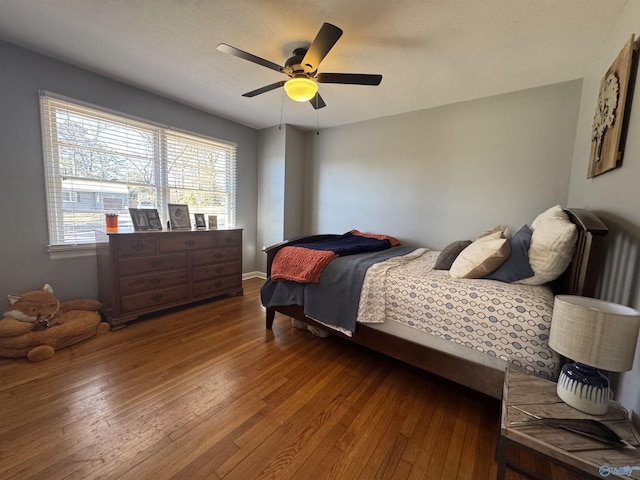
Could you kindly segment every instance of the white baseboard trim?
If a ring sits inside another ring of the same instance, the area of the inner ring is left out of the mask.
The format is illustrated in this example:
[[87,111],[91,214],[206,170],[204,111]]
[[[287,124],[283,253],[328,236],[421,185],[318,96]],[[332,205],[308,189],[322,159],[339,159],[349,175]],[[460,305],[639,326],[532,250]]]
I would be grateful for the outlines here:
[[244,273],[242,275],[242,281],[254,278],[259,278],[263,280],[266,280],[266,273],[257,271],[252,272]]

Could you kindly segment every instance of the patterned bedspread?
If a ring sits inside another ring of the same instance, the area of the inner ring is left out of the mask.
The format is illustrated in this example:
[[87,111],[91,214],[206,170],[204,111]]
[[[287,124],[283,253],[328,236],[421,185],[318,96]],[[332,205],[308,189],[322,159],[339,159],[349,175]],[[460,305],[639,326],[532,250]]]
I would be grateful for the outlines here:
[[374,265],[368,269],[363,284],[358,313],[358,323],[373,323],[394,321],[504,360],[546,378],[555,378],[559,367],[559,356],[548,347],[548,340],[554,296],[550,289],[545,286],[529,286],[482,279],[476,280],[450,278],[449,271],[432,269],[439,252],[423,250],[420,255],[416,255],[409,261],[394,259]]

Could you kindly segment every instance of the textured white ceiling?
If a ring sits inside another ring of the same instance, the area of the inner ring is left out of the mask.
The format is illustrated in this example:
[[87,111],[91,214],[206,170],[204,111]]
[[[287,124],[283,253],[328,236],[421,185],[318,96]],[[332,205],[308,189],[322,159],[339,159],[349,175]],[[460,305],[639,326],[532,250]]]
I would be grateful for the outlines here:
[[[0,38],[76,65],[259,129],[284,122],[308,129],[322,128],[575,79],[583,76],[625,3],[629,0],[241,0],[0,0]],[[282,65],[294,48],[310,44],[324,21],[344,29],[344,34],[319,67],[319,72],[376,73],[384,75],[380,87],[320,84],[320,92],[328,106],[317,113],[308,103],[296,103],[284,97],[281,88],[250,99],[242,97],[242,93],[288,78],[282,74],[216,51],[216,44],[223,42]]]

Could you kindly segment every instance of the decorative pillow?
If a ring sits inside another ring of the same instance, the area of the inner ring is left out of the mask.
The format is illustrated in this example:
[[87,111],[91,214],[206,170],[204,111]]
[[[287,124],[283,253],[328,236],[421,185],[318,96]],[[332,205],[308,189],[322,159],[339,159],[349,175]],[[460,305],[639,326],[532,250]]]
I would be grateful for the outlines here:
[[569,220],[566,214],[560,205],[556,205],[552,207],[541,213],[535,218],[531,224],[531,229],[535,231],[536,228],[543,223],[555,220],[563,222]]
[[533,276],[534,272],[530,265],[528,252],[530,247],[532,232],[528,225],[523,225],[509,241],[510,250],[510,254],[503,264],[498,267],[495,271],[485,277],[486,278],[511,283]]
[[449,270],[454,261],[462,251],[472,243],[470,240],[458,240],[460,241],[455,241],[446,246],[441,252],[437,258],[433,268],[435,270]]
[[510,249],[507,239],[501,238],[502,232],[495,232],[479,239],[472,243],[460,253],[453,263],[450,270],[450,275],[455,278],[481,278],[492,272],[500,266],[506,259],[509,255]]
[[509,226],[507,225],[496,225],[490,229],[483,232],[478,235],[476,239],[477,240],[484,237],[488,236],[497,232],[500,232],[502,238],[508,238],[509,230]]
[[577,234],[576,226],[571,222],[565,212],[557,205],[538,215],[532,224],[533,231],[529,253],[529,262],[535,275],[516,282],[528,285],[539,285],[553,281],[560,276],[569,265],[576,246]]

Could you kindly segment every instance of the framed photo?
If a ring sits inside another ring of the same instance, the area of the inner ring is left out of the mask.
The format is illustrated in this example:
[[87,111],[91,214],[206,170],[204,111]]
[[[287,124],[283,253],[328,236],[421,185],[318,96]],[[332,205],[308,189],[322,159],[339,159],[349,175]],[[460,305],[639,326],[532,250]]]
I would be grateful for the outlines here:
[[162,226],[160,220],[159,215],[156,209],[147,209],[129,208],[130,214],[135,231],[154,230],[162,230]]
[[189,209],[188,205],[184,204],[168,204],[170,224],[172,229],[191,229],[190,220]]
[[205,218],[204,214],[199,213],[195,213],[197,214],[194,214],[196,228],[206,228]]
[[154,230],[162,230],[162,224],[157,209],[148,209],[146,210],[147,214],[147,219],[150,227]]
[[208,218],[208,228],[211,229],[217,229],[217,215],[209,215]]

